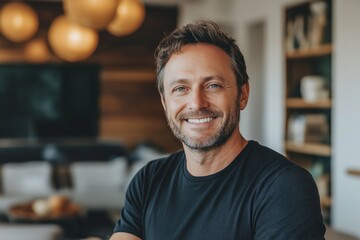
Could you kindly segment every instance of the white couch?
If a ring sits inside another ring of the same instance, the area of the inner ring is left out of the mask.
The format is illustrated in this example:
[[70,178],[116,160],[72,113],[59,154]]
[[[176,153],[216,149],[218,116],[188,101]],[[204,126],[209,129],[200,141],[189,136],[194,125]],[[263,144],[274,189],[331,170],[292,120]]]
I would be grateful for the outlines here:
[[59,226],[51,224],[0,224],[0,239],[3,240],[56,240],[60,240],[63,235],[63,231]]
[[127,159],[123,157],[119,157],[110,161],[102,162],[89,161],[83,162],[75,162],[70,165],[70,173],[72,177],[73,187],[72,185],[71,196],[72,200],[81,204],[89,209],[109,209],[107,210],[116,209],[121,209],[124,203],[125,192],[126,184],[128,180],[128,168]]

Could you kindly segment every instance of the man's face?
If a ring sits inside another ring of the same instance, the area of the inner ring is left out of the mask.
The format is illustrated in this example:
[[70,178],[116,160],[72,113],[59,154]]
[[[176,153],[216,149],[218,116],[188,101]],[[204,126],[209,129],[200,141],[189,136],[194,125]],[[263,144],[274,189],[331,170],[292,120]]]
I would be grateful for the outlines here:
[[235,75],[231,66],[231,59],[226,52],[216,46],[205,44],[193,44],[184,46],[179,54],[173,54],[164,69],[164,92],[162,96],[162,101],[165,111],[168,123],[174,134],[184,144],[191,149],[199,151],[208,151],[224,144],[239,127],[240,109],[245,107],[241,105]]

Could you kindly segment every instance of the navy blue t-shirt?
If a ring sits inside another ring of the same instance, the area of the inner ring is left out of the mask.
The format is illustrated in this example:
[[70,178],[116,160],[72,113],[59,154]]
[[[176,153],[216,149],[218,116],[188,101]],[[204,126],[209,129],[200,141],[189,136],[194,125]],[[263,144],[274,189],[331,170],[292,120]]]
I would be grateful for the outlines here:
[[153,161],[139,171],[130,184],[127,192],[125,205],[122,211],[121,217],[116,226],[114,232],[127,232],[135,235],[144,240],[214,240],[281,239],[285,240],[294,239],[298,240],[319,239],[324,239],[325,229],[321,215],[318,192],[312,176],[305,170],[274,151],[262,146],[256,142],[250,141],[233,162],[224,169],[212,175],[200,177],[193,176],[187,171],[184,152],[178,152],[166,158]]

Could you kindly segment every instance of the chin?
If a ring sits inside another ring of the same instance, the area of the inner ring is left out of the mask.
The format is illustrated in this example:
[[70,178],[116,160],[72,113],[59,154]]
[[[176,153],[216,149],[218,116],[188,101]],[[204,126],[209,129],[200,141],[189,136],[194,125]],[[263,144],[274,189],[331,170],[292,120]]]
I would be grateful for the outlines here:
[[208,139],[207,141],[203,138],[199,139],[187,138],[182,140],[183,144],[184,144],[189,148],[194,150],[203,151],[208,151],[214,149],[219,146],[219,143],[213,139]]

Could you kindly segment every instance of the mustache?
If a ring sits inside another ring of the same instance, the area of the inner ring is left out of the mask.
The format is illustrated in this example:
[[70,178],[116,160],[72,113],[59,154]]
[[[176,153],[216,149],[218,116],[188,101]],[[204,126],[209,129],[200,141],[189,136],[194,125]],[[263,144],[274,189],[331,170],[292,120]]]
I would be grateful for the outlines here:
[[222,113],[219,111],[215,111],[207,109],[203,109],[205,110],[195,111],[189,111],[181,113],[178,115],[178,119],[182,120],[191,118],[195,118],[212,117],[218,117],[222,116]]

